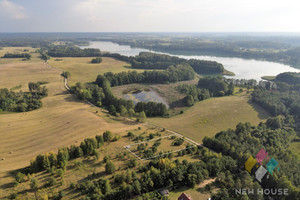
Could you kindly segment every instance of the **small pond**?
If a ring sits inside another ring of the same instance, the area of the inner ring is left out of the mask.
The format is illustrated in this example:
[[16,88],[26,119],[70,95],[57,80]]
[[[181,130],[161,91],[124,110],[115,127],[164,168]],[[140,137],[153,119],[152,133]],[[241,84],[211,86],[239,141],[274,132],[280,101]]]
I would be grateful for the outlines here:
[[155,91],[147,89],[148,90],[136,90],[132,92],[124,94],[123,97],[124,99],[131,100],[136,104],[139,102],[154,102],[161,103],[165,104],[169,109],[169,106],[166,101],[155,92]]

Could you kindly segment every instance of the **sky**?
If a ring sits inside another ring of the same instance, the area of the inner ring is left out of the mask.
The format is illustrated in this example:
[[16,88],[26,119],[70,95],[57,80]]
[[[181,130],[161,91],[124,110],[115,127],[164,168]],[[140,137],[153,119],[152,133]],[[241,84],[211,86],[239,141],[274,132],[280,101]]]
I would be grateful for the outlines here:
[[300,32],[299,20],[300,18],[300,1],[296,0],[190,0],[0,0],[0,32]]

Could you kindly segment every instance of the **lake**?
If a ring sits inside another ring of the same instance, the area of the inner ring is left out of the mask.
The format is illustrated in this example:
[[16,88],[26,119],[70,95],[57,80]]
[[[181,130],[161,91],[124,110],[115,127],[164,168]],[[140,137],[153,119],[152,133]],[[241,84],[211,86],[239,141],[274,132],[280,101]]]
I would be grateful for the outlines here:
[[[247,79],[256,79],[257,81],[261,80],[261,76],[275,76],[280,73],[285,72],[300,72],[300,70],[289,66],[284,64],[272,62],[256,60],[252,59],[246,59],[231,57],[218,57],[210,56],[188,55],[173,55],[182,58],[189,59],[195,59],[215,61],[223,64],[224,68],[228,70],[235,73],[235,76],[231,76],[228,78]],[[103,41],[98,41],[96,42],[91,42],[91,46],[81,46],[81,48],[98,48],[102,51],[108,51],[112,53],[118,53],[122,55],[129,56],[133,56],[137,55],[141,52],[151,52],[150,50],[139,48],[132,48],[128,45],[120,45],[115,43]],[[160,53],[162,52],[151,51],[152,52]],[[172,56],[173,54],[167,54]],[[166,54],[168,53],[164,53],[162,54]]]
[[139,102],[154,102],[161,103],[165,104],[169,109],[169,106],[165,100],[161,97],[154,91],[153,90],[149,90],[149,91],[144,90],[136,93],[128,93],[123,95],[123,98],[128,100],[132,100],[136,105]]

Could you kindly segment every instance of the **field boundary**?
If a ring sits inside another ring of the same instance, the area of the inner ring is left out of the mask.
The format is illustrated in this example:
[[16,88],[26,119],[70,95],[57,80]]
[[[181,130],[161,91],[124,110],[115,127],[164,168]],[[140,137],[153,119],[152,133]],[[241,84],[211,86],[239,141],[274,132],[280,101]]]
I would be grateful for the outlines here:
[[[134,143],[127,145],[124,146],[125,149],[130,153],[140,160],[150,160],[155,158],[164,156],[169,154],[174,153],[185,150],[200,146],[202,146],[201,145],[194,141],[182,135],[172,131],[165,129],[168,132],[174,133],[166,136],[165,136],[153,139],[140,142]],[[192,146],[179,149],[171,151],[161,154],[146,158],[143,158],[139,156],[135,153],[130,150],[131,147],[137,145],[150,142],[153,141],[161,140],[162,139],[172,137],[172,136],[176,136],[180,138],[183,138],[187,143],[192,145]],[[149,125],[147,126],[151,126],[153,125]]]

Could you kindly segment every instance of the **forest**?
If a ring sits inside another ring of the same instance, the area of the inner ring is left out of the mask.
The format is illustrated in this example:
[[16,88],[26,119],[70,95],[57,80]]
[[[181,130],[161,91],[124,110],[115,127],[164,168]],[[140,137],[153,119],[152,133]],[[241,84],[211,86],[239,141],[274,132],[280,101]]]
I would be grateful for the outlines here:
[[[277,90],[269,89],[268,88],[256,87],[252,94],[252,100],[264,108],[270,113],[274,116],[281,115],[286,116],[291,114],[294,118],[295,122],[294,127],[299,135],[300,125],[300,94],[299,85],[290,85],[286,83],[276,82],[277,86]],[[278,75],[282,80],[287,75],[283,74],[284,75]]]
[[[237,162],[237,167],[244,170],[245,163],[250,155],[254,157],[262,147],[268,152],[268,156],[274,157],[279,163],[280,171],[274,170],[272,177],[269,181],[262,182],[261,187],[264,188],[288,188],[289,192],[289,196],[281,196],[280,199],[297,199],[300,194],[299,186],[300,184],[299,179],[300,161],[298,156],[289,150],[289,146],[296,136],[293,126],[294,121],[292,116],[285,117],[281,117],[269,118],[266,123],[261,123],[257,126],[254,126],[249,123],[240,123],[237,125],[235,130],[230,129],[217,133],[213,138],[205,137],[203,140],[203,144],[207,147],[216,151],[217,152],[221,152],[223,156],[229,156]],[[232,188],[226,184],[224,188],[227,189],[218,194],[220,197],[215,199],[234,199]],[[253,188],[255,183],[254,178],[250,178],[248,188]],[[232,175],[235,177],[243,173],[238,173]],[[239,184],[246,181],[240,180]],[[240,186],[236,186],[236,188],[241,188]],[[238,185],[238,181],[234,182]],[[276,200],[279,197],[275,197]]]
[[6,111],[13,112],[22,112],[34,110],[40,108],[42,105],[41,98],[47,96],[48,92],[47,88],[45,86],[41,87],[42,82],[34,83],[30,82],[28,85],[30,92],[14,92],[5,88],[0,89],[0,112]]

